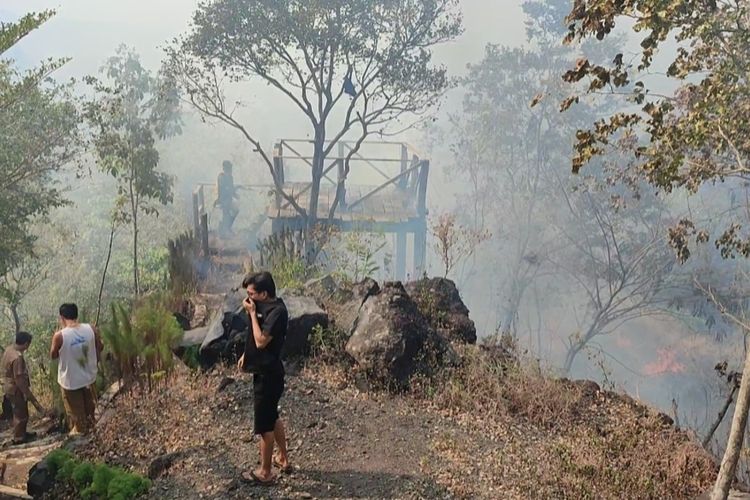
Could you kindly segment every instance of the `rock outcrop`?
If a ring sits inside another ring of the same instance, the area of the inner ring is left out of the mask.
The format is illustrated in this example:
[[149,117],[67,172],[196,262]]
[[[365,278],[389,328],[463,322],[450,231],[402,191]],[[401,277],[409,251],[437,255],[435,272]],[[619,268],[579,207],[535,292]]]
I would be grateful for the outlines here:
[[370,278],[367,278],[359,282],[349,286],[338,286],[325,304],[331,320],[340,331],[347,336],[350,336],[352,332],[362,307],[367,298],[376,294],[380,291],[380,287],[376,281]]
[[469,318],[469,310],[463,302],[454,281],[443,278],[426,278],[407,283],[405,288],[434,329],[448,340],[454,342],[475,344],[477,339],[475,323]]
[[323,328],[328,328],[329,321],[327,313],[319,307],[315,300],[311,297],[299,295],[286,294],[282,297],[287,307],[289,315],[289,319],[287,335],[284,345],[282,356],[286,359],[308,355],[310,351],[310,334],[314,328],[318,325]]
[[418,373],[430,374],[439,367],[456,357],[447,342],[434,331],[421,313],[400,282],[386,282],[377,293],[367,296],[359,312],[349,340],[346,345],[346,351],[371,378],[386,386],[400,388],[407,386],[411,377]]

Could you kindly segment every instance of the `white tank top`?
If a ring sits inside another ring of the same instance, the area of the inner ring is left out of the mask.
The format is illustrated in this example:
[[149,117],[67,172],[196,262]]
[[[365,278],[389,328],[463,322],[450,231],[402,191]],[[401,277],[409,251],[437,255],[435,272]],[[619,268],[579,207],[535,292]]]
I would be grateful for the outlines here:
[[62,346],[59,352],[58,377],[58,382],[63,389],[72,390],[80,389],[94,383],[97,375],[97,359],[95,337],[92,327],[88,324],[81,324],[76,327],[67,327],[62,329]]

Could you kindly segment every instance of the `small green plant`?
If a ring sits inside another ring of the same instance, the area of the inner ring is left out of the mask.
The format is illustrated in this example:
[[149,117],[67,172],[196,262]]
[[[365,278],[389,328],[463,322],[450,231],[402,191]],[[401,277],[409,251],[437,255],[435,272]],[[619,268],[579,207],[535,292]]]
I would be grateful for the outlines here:
[[199,369],[200,367],[199,355],[200,347],[199,345],[192,345],[185,349],[182,355],[181,359],[190,369],[195,370]]
[[[337,250],[330,251],[330,261],[334,264],[338,274],[346,281],[357,282],[369,277],[373,277],[380,269],[375,257],[385,248],[387,242],[383,234],[379,233],[349,232],[337,236],[335,245],[331,245]],[[385,254],[385,261],[390,261],[390,254]]]
[[272,272],[277,289],[288,288],[297,288],[304,284],[305,281],[313,277],[316,274],[314,268],[307,265],[302,257],[287,257],[278,259],[274,264],[272,268]]
[[162,298],[157,296],[150,296],[141,301],[132,312],[132,318],[121,304],[112,304],[111,322],[102,329],[102,334],[106,347],[113,356],[117,378],[128,383],[137,382],[140,387],[147,386],[150,392],[156,379],[163,379],[163,376],[155,377],[160,372],[170,373],[173,367],[173,350],[178,346],[183,334],[182,330],[172,314],[166,307]]
[[79,494],[81,499],[120,500],[130,500],[148,491],[152,483],[146,478],[137,474],[130,473],[122,469],[104,464],[93,464],[89,462],[78,460],[71,452],[64,449],[55,449],[46,458],[51,473],[58,482],[65,483],[73,486]]
[[316,324],[311,331],[309,339],[312,356],[319,358],[325,361],[334,361],[340,358],[347,340],[345,335],[337,329],[333,329],[325,328],[319,324]]

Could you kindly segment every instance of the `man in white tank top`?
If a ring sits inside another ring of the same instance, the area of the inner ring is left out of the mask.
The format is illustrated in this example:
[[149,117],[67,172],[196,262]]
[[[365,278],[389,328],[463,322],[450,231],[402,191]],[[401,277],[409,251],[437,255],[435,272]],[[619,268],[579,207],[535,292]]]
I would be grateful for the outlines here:
[[96,331],[91,325],[78,322],[78,309],[75,304],[67,303],[60,306],[59,311],[62,329],[53,334],[50,355],[52,359],[58,359],[58,382],[61,388],[65,408],[72,434],[84,434],[90,431],[94,424],[95,398],[94,384],[96,380],[99,355],[102,349],[102,344]]

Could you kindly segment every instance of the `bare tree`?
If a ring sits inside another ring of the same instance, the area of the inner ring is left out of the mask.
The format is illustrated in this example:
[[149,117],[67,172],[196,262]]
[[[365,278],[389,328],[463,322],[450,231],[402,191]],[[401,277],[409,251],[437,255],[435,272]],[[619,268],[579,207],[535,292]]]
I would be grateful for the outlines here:
[[[356,139],[344,162],[340,183],[344,182],[349,172],[349,161],[371,133],[390,133],[389,126],[408,127],[436,105],[449,83],[445,68],[431,66],[431,50],[435,45],[455,38],[461,31],[461,18],[457,10],[457,0],[422,1],[418,0],[329,0],[318,2],[303,0],[264,1],[260,0],[215,0],[201,5],[193,16],[192,30],[169,47],[167,66],[184,91],[185,98],[206,117],[217,120],[237,129],[266,163],[277,191],[305,221],[308,233],[317,222],[321,179],[330,167],[325,162],[341,140],[351,132]],[[311,125],[313,152],[309,205],[305,208],[286,192],[269,156],[263,149],[257,135],[257,126],[241,122],[236,115],[236,104],[226,102],[225,85],[255,79],[265,82],[291,102]],[[327,216],[332,219],[340,201],[338,189]]]
[[51,259],[47,251],[38,251],[38,256],[28,256],[22,260],[13,268],[7,271],[5,275],[0,276],[0,296],[14,325],[16,334],[21,330],[22,324],[20,309],[25,298],[39,287],[47,278]]
[[569,338],[563,368],[566,373],[570,371],[576,356],[594,337],[610,333],[626,322],[641,317],[663,313],[669,302],[670,273],[676,261],[667,244],[658,208],[643,206],[643,201],[632,207],[615,210],[601,200],[595,191],[581,186],[578,191],[564,195],[567,216],[559,227],[561,236],[568,244],[567,250],[550,259],[583,291],[585,315],[580,320],[581,330]]

